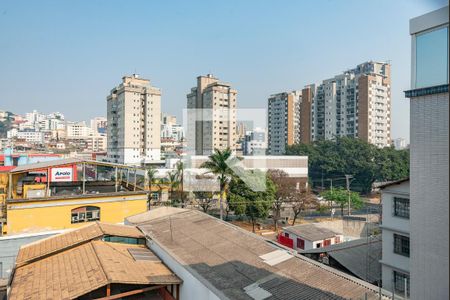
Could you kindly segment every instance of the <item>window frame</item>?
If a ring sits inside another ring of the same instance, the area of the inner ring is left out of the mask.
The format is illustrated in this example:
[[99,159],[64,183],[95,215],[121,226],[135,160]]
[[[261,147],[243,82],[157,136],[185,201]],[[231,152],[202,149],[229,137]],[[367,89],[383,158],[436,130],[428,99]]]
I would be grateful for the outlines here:
[[405,277],[407,280],[407,288],[406,290],[407,294],[406,296],[410,295],[410,276],[407,274],[399,271],[393,270],[393,288],[396,294],[405,294],[405,288],[404,283]]
[[[82,206],[75,208],[71,210],[71,224],[83,223],[90,222],[100,221],[101,213],[100,214],[101,210],[100,208],[101,207],[88,205],[89,206]],[[91,217],[87,217],[90,213]]]
[[401,255],[406,257],[410,257],[410,237],[408,236],[403,235],[395,233],[393,235],[393,250],[395,254]]
[[[409,198],[399,197],[394,197],[393,200],[393,216],[406,219],[410,219],[410,200]],[[407,203],[407,210],[406,208],[402,208],[397,205],[398,203],[405,205],[406,201]],[[403,200],[403,204],[402,202]]]

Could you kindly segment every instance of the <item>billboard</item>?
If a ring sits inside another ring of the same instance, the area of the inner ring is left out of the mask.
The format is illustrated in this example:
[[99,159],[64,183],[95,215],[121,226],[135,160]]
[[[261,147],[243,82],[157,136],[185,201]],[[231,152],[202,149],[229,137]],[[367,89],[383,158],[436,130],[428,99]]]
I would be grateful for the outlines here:
[[52,168],[51,171],[51,182],[64,182],[73,181],[73,169],[70,167],[64,167],[60,168]]

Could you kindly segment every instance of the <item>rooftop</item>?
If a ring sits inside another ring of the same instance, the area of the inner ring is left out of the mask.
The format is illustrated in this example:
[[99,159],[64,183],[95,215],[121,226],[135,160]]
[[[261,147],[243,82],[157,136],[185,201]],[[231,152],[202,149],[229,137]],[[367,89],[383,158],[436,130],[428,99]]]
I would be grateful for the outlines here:
[[381,260],[382,246],[381,235],[369,238],[364,238],[350,241],[331,245],[330,246],[301,251],[300,254],[315,254],[326,253],[353,274],[358,277],[366,281],[371,282],[379,281],[381,278],[381,264],[378,262]]
[[220,220],[199,211],[183,209],[165,210],[160,214],[155,212],[162,209],[156,208],[153,216],[141,214],[138,219],[133,217],[127,219],[140,222],[138,226],[150,241],[149,245],[156,245],[186,269],[196,278],[221,299],[362,299],[367,292],[368,299],[379,299],[376,295],[377,287],[342,272],[333,269],[300,255],[295,255],[281,246],[226,222]]
[[296,234],[294,235],[300,236],[305,239],[311,241],[315,241],[322,240],[334,237],[335,236],[343,233],[338,233],[328,229],[319,227],[317,226],[313,223],[314,224],[304,224],[293,226],[288,227],[284,227],[283,230],[289,233]]
[[21,248],[11,282],[10,299],[71,299],[92,293],[104,292],[110,284],[115,284],[116,289],[126,287],[142,288],[143,285],[152,285],[156,287],[171,284],[180,284],[181,280],[166,267],[153,252],[148,249],[145,245],[124,243],[108,242],[99,238],[110,235],[121,236],[128,238],[143,237],[139,230],[134,227],[101,223],[96,223],[79,229],[42,240]]

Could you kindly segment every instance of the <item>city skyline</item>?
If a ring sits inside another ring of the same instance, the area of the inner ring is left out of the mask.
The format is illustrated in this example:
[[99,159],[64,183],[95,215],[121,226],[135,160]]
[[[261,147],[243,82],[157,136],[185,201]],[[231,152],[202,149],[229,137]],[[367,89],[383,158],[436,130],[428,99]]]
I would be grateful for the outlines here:
[[[239,108],[265,108],[268,95],[288,90],[301,89],[308,85],[333,76],[363,61],[374,60],[391,61],[392,68],[392,139],[403,137],[409,142],[409,104],[402,93],[409,88],[410,56],[405,54],[410,46],[408,34],[408,19],[444,5],[445,1],[416,1],[412,3],[383,1],[375,3],[346,2],[345,4],[324,2],[316,4],[290,2],[281,8],[272,3],[257,4],[253,2],[217,3],[213,6],[177,2],[172,7],[159,3],[140,3],[133,7],[103,6],[99,2],[83,3],[61,3],[3,2],[0,6],[0,33],[4,38],[0,41],[4,54],[0,59],[4,71],[0,75],[0,90],[1,108],[21,114],[34,109],[44,112],[61,111],[71,120],[87,120],[99,115],[106,116],[105,99],[117,79],[136,72],[162,90],[162,111],[181,117],[186,97],[197,76],[211,73],[234,86],[238,91]],[[197,12],[201,18],[194,20],[185,17],[185,10]],[[147,37],[134,48],[130,46],[141,36]],[[272,17],[277,14],[285,16],[282,23]],[[370,22],[370,16],[388,21]],[[327,42],[320,41],[320,35],[328,36]],[[354,43],[364,35],[364,43]],[[15,82],[20,75],[23,86]],[[205,43],[206,35],[212,43]],[[314,43],[303,43],[306,38]],[[123,22],[114,22],[119,16]],[[323,22],[317,23],[318,14]],[[287,41],[283,47],[276,46]]]

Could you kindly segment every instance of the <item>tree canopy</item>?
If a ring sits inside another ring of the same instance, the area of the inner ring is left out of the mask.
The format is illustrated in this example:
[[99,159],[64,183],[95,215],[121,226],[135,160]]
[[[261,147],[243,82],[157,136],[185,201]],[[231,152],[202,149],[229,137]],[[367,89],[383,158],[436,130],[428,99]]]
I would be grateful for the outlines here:
[[[352,189],[367,193],[371,191],[372,184],[376,181],[385,181],[398,180],[409,176],[409,150],[397,150],[392,147],[379,148],[360,139],[348,137],[341,137],[334,140],[328,140],[318,141],[311,144],[297,144],[287,147],[286,155],[304,155],[308,156],[309,168],[309,176],[315,187],[324,180],[341,178],[346,174],[353,175]],[[345,180],[336,180],[332,185],[345,186]]]

